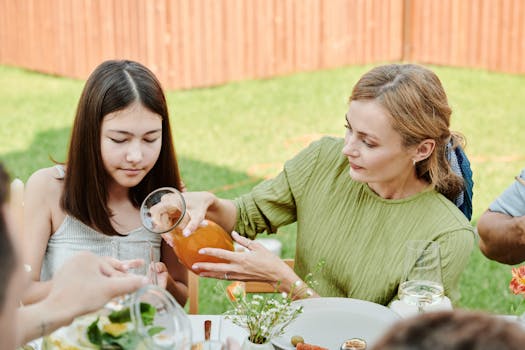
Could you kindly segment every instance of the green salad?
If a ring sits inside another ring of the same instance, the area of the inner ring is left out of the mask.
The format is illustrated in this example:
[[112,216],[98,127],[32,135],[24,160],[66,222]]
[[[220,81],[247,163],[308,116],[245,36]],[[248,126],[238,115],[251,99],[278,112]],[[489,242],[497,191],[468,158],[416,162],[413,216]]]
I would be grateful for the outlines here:
[[157,327],[153,325],[156,311],[154,307],[147,303],[140,303],[141,318],[149,337],[144,337],[138,333],[131,321],[130,307],[115,311],[106,316],[98,315],[88,315],[78,318],[68,327],[63,327],[44,339],[43,346],[43,350],[85,350],[89,349],[112,350],[129,350],[152,349],[151,339],[160,349],[169,346],[169,340],[162,333],[165,327]]

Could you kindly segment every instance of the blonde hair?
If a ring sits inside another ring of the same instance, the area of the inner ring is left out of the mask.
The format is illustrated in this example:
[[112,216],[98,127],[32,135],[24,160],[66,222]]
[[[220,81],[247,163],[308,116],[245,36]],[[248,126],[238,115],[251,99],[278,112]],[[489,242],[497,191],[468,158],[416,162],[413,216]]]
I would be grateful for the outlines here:
[[453,133],[449,130],[451,109],[448,104],[447,97],[440,80],[433,72],[422,66],[411,64],[391,64],[374,68],[362,76],[353,89],[350,101],[357,100],[375,100],[391,115],[393,128],[401,135],[405,147],[415,146],[426,139],[432,139],[436,143],[434,151],[428,158],[417,163],[416,167],[417,177],[425,180],[439,192],[452,201],[464,189],[464,179],[453,172],[447,158],[447,144],[452,141],[453,148],[464,145],[464,137],[457,133]]

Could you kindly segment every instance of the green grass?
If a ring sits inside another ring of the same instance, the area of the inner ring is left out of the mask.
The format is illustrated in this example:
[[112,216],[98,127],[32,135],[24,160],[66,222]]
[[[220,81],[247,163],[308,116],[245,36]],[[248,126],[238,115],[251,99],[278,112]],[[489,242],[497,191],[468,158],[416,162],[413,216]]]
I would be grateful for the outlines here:
[[[348,96],[357,79],[372,66],[356,66],[345,68],[297,74],[273,79],[239,82],[213,88],[167,92],[176,146],[184,179],[190,190],[213,190],[220,196],[231,198],[247,191],[263,178],[277,173],[285,160],[291,157],[312,140],[324,134],[343,135],[343,116],[346,111]],[[522,102],[525,95],[525,76],[493,73],[479,70],[442,67],[432,67],[440,77],[446,89],[454,111],[452,128],[462,132],[468,140],[467,152],[471,158],[475,179],[474,223],[489,204],[511,181],[524,165],[525,151],[521,144],[525,121]],[[64,161],[74,112],[84,82],[44,75],[0,65],[0,113],[2,124],[0,131],[0,158],[7,164],[13,176],[26,180],[31,173],[37,169],[51,164],[49,157]],[[462,298],[459,306],[471,309],[481,309],[499,313],[514,313],[523,311],[521,298],[509,293],[510,267],[487,260],[476,247],[461,281]],[[215,292],[216,280],[201,279],[200,313],[218,313],[224,311],[226,300]],[[295,226],[283,228],[278,236],[283,241],[285,257],[293,257]]]

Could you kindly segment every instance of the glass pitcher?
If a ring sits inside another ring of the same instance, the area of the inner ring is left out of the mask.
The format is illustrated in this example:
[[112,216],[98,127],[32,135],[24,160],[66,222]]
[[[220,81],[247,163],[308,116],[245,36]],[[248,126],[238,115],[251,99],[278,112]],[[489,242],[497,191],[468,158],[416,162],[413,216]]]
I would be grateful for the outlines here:
[[160,287],[151,285],[142,288],[133,294],[131,300],[131,321],[141,340],[137,346],[137,349],[157,349],[190,350],[192,342],[191,322],[183,309],[176,301],[170,293]]
[[129,295],[130,301],[127,306],[119,310],[102,309],[97,312],[76,318],[71,325],[59,329],[42,339],[42,350],[85,349],[108,349],[141,350],[151,349],[156,350],[172,349],[179,350],[190,350],[192,342],[191,322],[183,309],[167,291],[155,285],[148,285]]
[[143,226],[151,232],[170,236],[167,239],[173,242],[173,248],[175,253],[181,262],[190,270],[195,262],[225,262],[224,260],[215,257],[199,254],[200,249],[206,247],[220,248],[232,251],[234,250],[233,242],[231,236],[220,226],[212,221],[207,220],[208,224],[205,226],[200,226],[190,235],[186,237],[182,234],[182,230],[188,222],[189,218],[186,212],[186,204],[184,198],[180,192],[174,188],[164,187],[156,190],[149,194],[143,202],[140,209],[141,218]]

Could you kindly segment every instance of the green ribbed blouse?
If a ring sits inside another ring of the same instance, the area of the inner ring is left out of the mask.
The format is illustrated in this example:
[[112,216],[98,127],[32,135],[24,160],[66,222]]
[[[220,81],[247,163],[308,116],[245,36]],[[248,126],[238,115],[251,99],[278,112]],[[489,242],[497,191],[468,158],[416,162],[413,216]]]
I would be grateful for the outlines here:
[[322,296],[348,297],[367,300],[385,305],[391,302],[396,296],[403,270],[405,242],[412,239],[428,239],[440,243],[442,275],[446,295],[455,303],[459,298],[459,278],[467,263],[474,243],[474,230],[468,221],[452,202],[432,189],[403,199],[390,200],[379,197],[366,184],[353,181],[349,175],[349,163],[342,153],[343,139],[327,137],[313,143],[285,164],[283,171],[273,179],[262,182],[249,193],[236,199],[237,215],[236,231],[252,239],[260,232],[276,233],[278,227],[297,221],[297,235],[295,259],[295,271],[302,277],[315,270],[319,261],[324,260],[325,264],[321,271],[315,275],[316,285],[315,290]]

